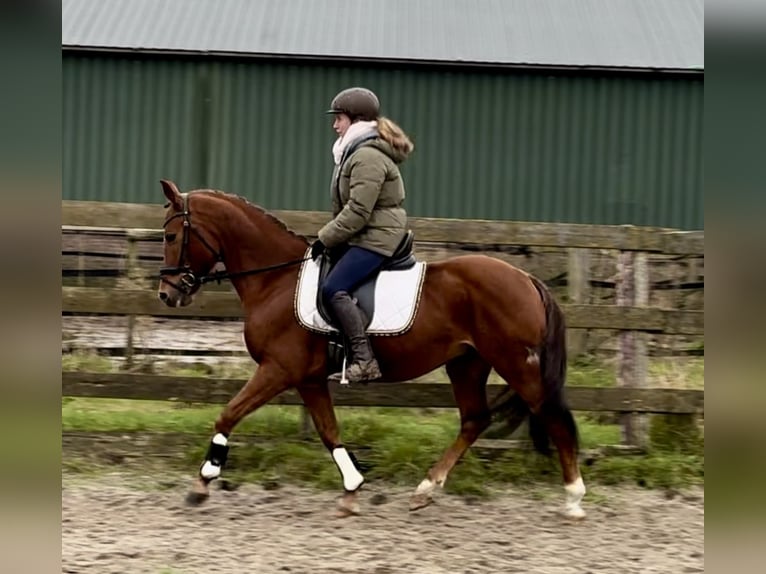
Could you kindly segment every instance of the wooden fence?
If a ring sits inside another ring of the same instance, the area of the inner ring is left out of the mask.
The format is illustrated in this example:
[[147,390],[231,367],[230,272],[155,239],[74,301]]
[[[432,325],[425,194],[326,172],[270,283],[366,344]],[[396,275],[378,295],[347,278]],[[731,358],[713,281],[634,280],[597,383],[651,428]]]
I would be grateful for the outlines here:
[[[658,413],[691,415],[703,413],[704,395],[702,391],[645,388],[647,355],[642,333],[699,336],[704,335],[704,312],[647,307],[649,282],[646,258],[649,254],[704,256],[704,233],[638,227],[412,218],[418,244],[446,244],[477,251],[499,251],[535,246],[569,249],[571,302],[562,305],[570,330],[604,329],[620,331],[619,388],[569,388],[568,397],[574,410],[622,412],[625,444],[641,444],[647,436],[638,413]],[[62,201],[63,235],[87,234],[126,241],[124,276],[135,274],[139,257],[150,257],[157,268],[162,236],[159,226],[164,212],[162,206]],[[199,294],[193,306],[173,310],[161,304],[156,295],[156,282],[146,288],[110,289],[62,285],[62,312],[66,314],[110,315],[221,319],[241,318],[241,304],[234,293],[208,290]],[[152,399],[218,403],[227,401],[240,387],[243,381],[123,374],[63,373],[64,396]],[[373,384],[362,390],[334,386],[335,403],[348,406],[388,406],[449,407],[455,405],[448,384],[391,384]],[[618,305],[595,305],[582,303],[586,276],[582,269],[592,248],[617,251]],[[273,212],[293,230],[310,238],[329,218],[328,212]],[[271,402],[278,404],[301,404],[296,394],[289,392]],[[126,347],[132,345],[132,325],[129,321]],[[503,387],[490,385],[490,395]],[[80,252],[80,257],[93,256],[92,252]],[[125,356],[133,355],[129,347]]]
[[[236,293],[220,292],[200,292],[191,306],[179,308],[171,308],[160,304],[156,290],[140,289],[109,289],[82,287],[62,287],[62,310],[67,313],[74,313],[98,315],[143,315],[161,317],[223,319],[242,318],[241,305]],[[620,306],[561,304],[569,328],[639,331],[677,335],[700,335],[704,333],[704,313],[700,311],[686,311]]]
[[[683,231],[650,227],[524,222],[425,218],[414,217],[409,220],[419,242],[459,243],[487,247],[495,245],[517,245],[571,248],[607,249],[685,255],[704,255],[704,231]],[[159,230],[165,210],[161,204],[140,204],[73,201],[62,201],[62,223],[64,227],[84,227],[129,229]],[[284,211],[271,212],[297,233],[312,237],[331,216],[326,212]]]
[[[243,385],[244,381],[239,379],[215,379],[204,377],[191,377],[113,373],[64,372],[62,377],[63,395],[73,397],[112,398],[218,404],[226,403]],[[599,412],[674,414],[702,414],[704,410],[704,393],[699,390],[620,388],[568,387],[566,393],[572,410]],[[371,383],[363,387],[353,387],[336,384],[331,386],[334,403],[338,406],[371,407],[451,408],[456,406],[450,385],[442,383],[401,382],[397,383]],[[272,400],[270,404],[289,405],[302,405],[300,398],[296,391],[288,390]],[[487,396],[490,401],[506,389],[505,385],[493,384],[488,386]]]

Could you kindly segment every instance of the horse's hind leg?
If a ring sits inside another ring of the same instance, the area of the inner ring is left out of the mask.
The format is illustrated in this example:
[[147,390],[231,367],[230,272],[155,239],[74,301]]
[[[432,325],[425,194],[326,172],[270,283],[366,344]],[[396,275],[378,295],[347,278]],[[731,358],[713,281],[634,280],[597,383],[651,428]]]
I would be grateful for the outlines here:
[[460,411],[461,421],[460,431],[456,439],[436,464],[429,469],[427,476],[417,488],[410,501],[410,510],[416,510],[430,504],[436,487],[443,487],[450,472],[467,450],[490,424],[491,419],[486,397],[486,384],[491,368],[489,364],[481,358],[475,350],[470,351],[448,362],[446,366],[446,370],[451,382],[455,399]]
[[587,515],[580,505],[582,499],[586,491],[579,469],[578,458],[578,436],[576,424],[572,413],[565,403],[561,391],[550,396],[541,406],[530,421],[530,428],[534,442],[538,445],[538,449],[545,451],[545,444],[550,436],[557,449],[565,485],[566,499],[564,513],[568,518],[581,519]]
[[316,429],[323,443],[330,453],[341,474],[344,488],[344,494],[338,501],[338,516],[343,517],[359,514],[358,493],[364,481],[352,454],[347,451],[341,442],[337,421],[326,380],[316,382],[307,382],[297,387],[305,406],[311,415]]
[[565,403],[561,388],[546,396],[540,367],[533,354],[525,358],[520,354],[509,353],[495,364],[495,368],[500,376],[507,381],[523,400],[532,413],[529,422],[531,436],[536,449],[544,454],[549,454],[548,440],[552,440],[558,452],[566,493],[566,502],[564,513],[567,517],[578,519],[586,517],[580,503],[585,493],[585,487],[580,474],[578,460],[578,436],[576,424],[572,413]]

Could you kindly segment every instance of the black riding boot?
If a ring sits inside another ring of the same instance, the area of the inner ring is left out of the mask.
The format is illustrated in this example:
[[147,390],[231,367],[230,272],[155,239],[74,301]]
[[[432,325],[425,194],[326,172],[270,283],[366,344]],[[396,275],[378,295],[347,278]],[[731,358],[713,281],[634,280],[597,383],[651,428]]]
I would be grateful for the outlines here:
[[[373,355],[371,345],[365,330],[365,324],[362,312],[357,306],[346,291],[339,291],[333,295],[329,302],[334,314],[343,332],[350,342],[352,357],[351,364],[346,367],[346,377],[350,383],[368,382],[382,377],[377,361]],[[340,381],[343,373],[339,372],[331,375],[328,380],[333,381]]]

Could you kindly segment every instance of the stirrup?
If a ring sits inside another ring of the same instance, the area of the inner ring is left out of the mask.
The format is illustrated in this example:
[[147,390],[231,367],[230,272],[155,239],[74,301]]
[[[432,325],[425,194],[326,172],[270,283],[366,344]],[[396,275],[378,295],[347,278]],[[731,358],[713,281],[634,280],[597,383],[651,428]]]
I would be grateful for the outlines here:
[[340,383],[342,385],[348,385],[349,381],[347,377],[346,378],[347,357],[344,355],[341,372],[341,376]]
[[[338,382],[342,385],[349,385],[350,382],[346,375],[347,367],[347,360],[346,356],[344,356],[340,372],[331,373],[327,378],[328,382]],[[340,375],[340,378],[337,377]]]

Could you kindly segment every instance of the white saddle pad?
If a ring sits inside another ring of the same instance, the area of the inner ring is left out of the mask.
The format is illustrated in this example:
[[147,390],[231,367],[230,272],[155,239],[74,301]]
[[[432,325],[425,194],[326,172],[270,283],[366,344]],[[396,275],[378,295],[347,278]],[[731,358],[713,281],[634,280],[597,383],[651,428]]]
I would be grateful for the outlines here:
[[[398,271],[383,271],[379,273],[374,294],[374,313],[367,331],[371,335],[394,335],[403,333],[411,327],[417,312],[423,283],[425,276],[426,262],[418,262],[410,269]],[[301,326],[313,332],[324,333],[338,332],[335,328],[326,322],[317,309],[316,303],[320,268],[318,263],[309,259],[302,264],[299,276],[294,306],[296,318]]]

